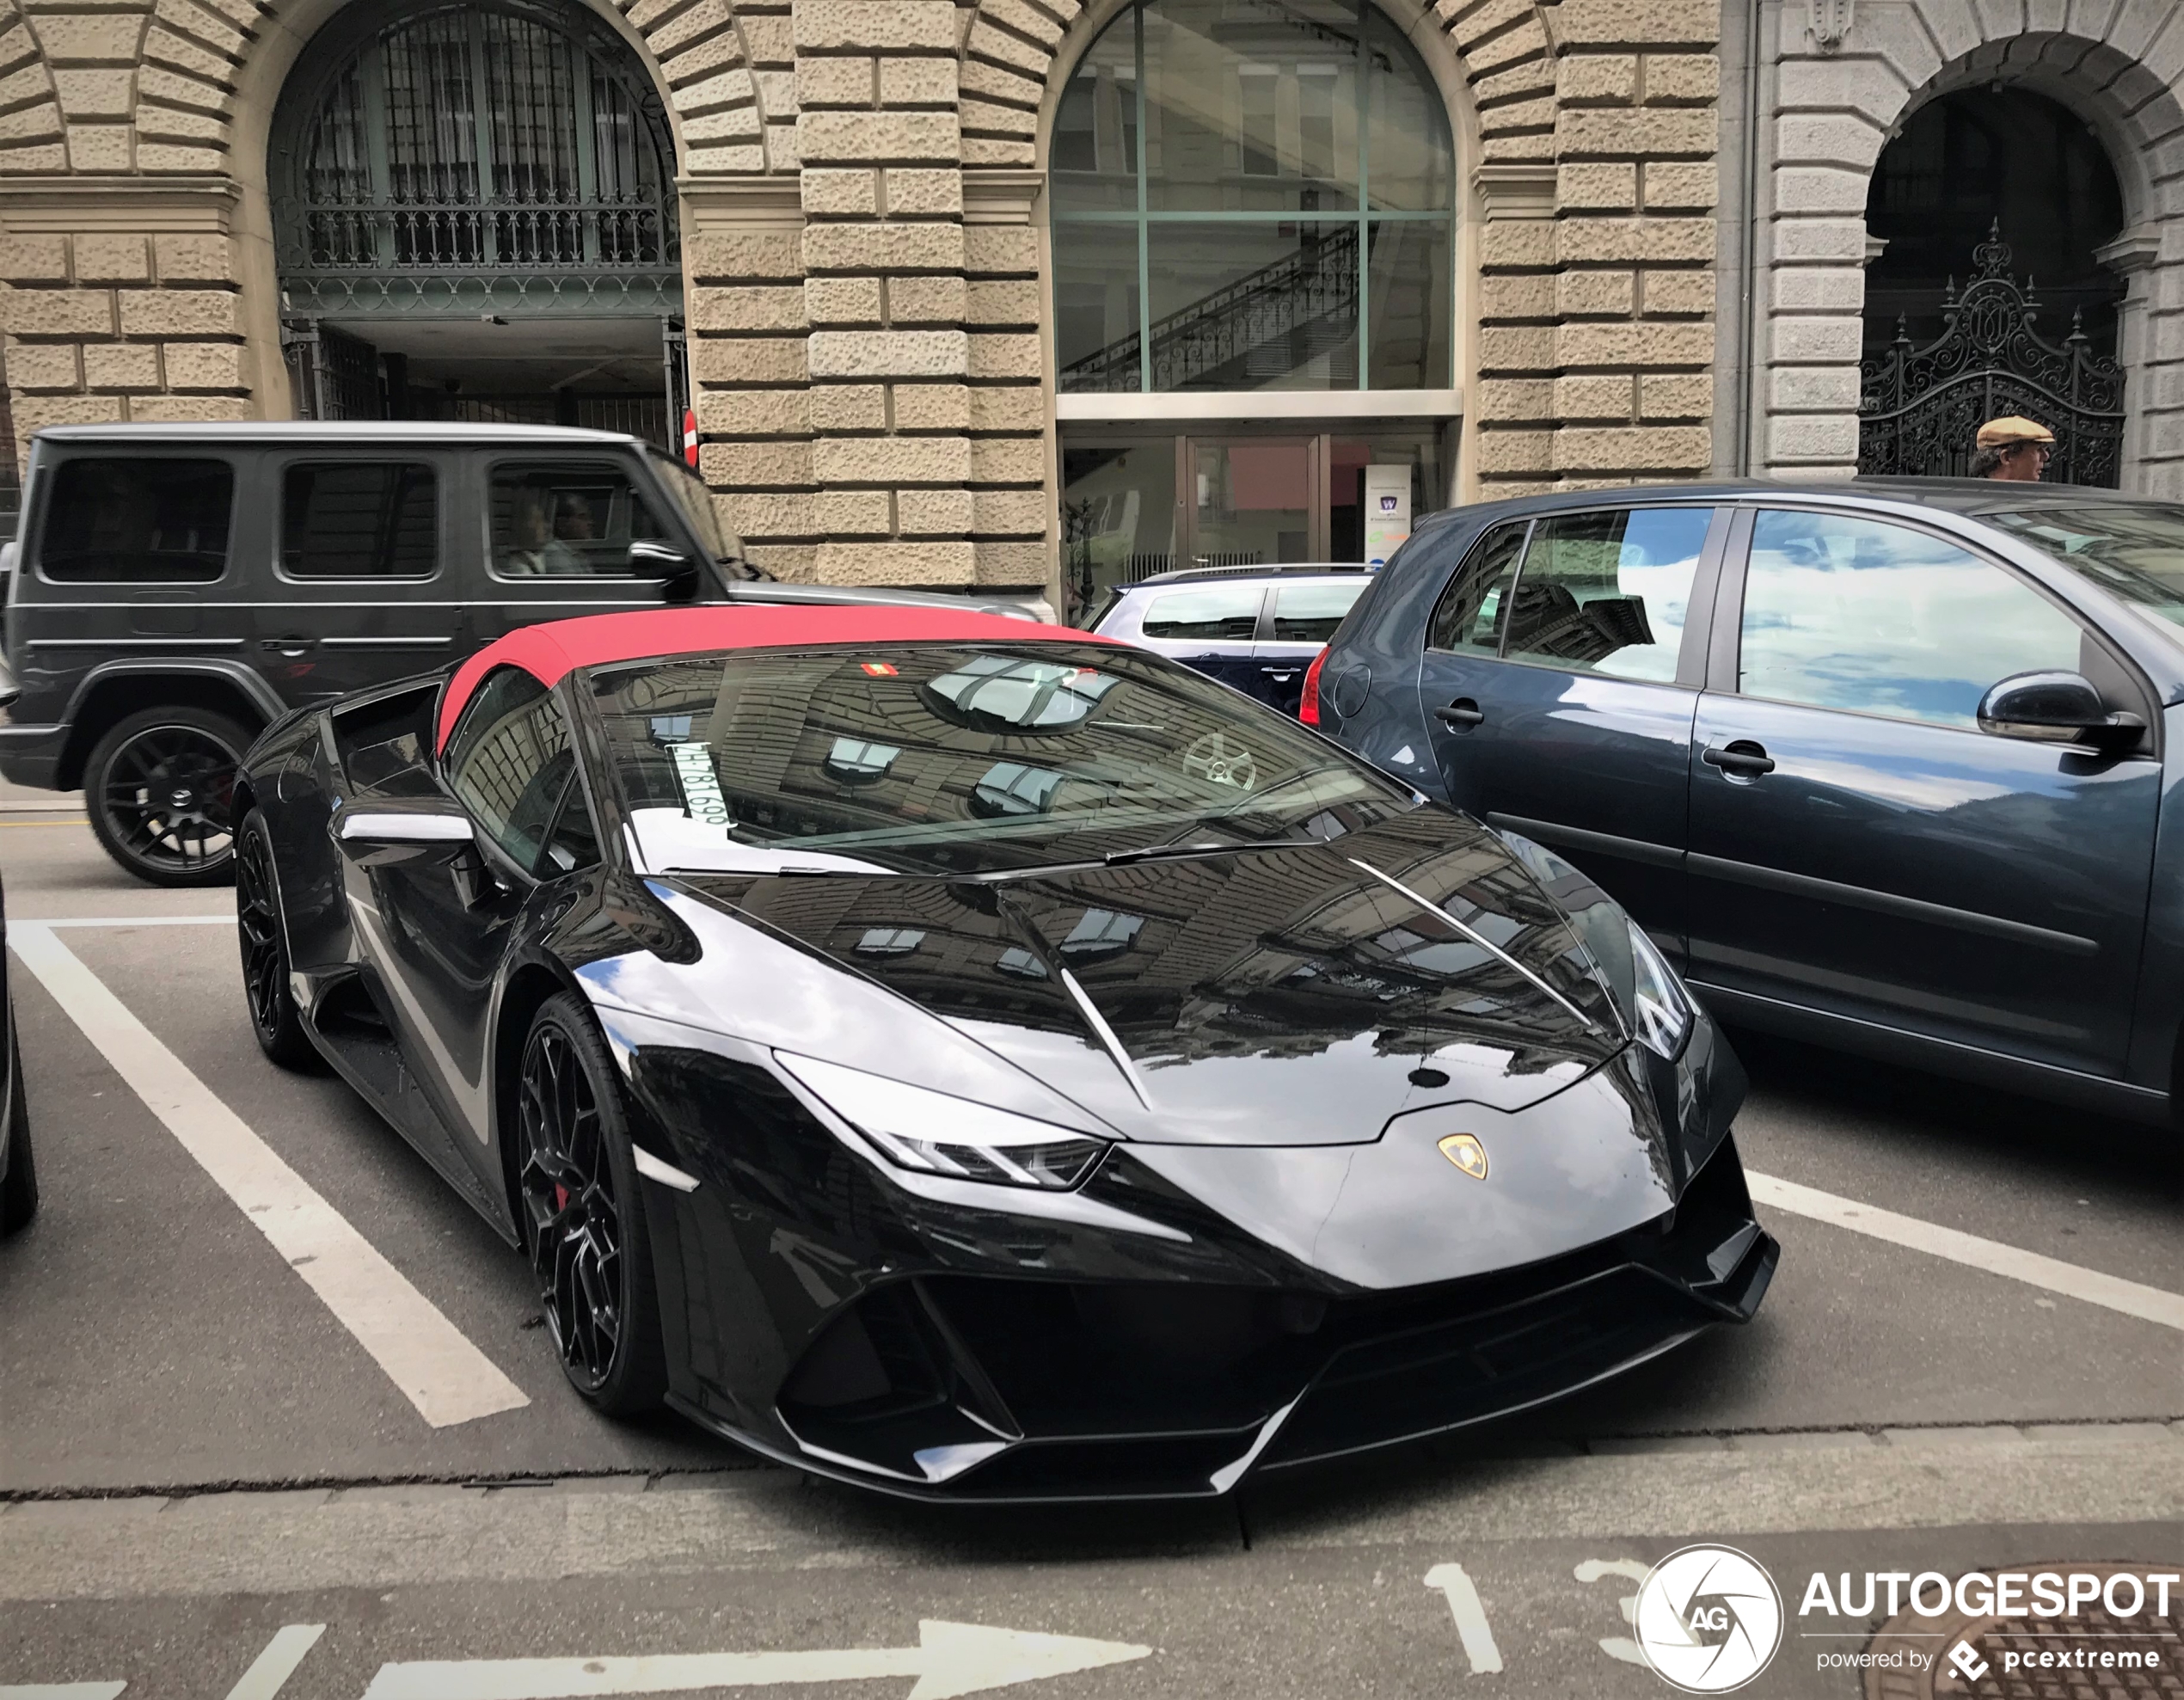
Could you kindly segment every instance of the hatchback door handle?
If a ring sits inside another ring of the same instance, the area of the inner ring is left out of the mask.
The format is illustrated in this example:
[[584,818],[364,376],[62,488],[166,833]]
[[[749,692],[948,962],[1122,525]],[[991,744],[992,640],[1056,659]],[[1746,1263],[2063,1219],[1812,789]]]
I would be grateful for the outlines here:
[[1487,717],[1474,700],[1468,697],[1459,697],[1449,705],[1433,710],[1434,717],[1452,728],[1468,729],[1483,722]]
[[1702,760],[1731,776],[1753,777],[1773,771],[1776,764],[1758,742],[1749,740],[1737,740],[1724,746],[1710,746],[1702,751]]
[[1294,667],[1280,668],[1267,666],[1261,669],[1264,675],[1278,682],[1285,683],[1297,677],[1298,670]]

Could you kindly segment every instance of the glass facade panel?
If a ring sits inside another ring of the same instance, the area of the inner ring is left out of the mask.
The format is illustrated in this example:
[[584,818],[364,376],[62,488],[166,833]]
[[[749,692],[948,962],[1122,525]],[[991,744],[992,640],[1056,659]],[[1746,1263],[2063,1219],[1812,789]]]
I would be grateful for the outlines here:
[[1176,558],[1176,444],[1171,438],[1110,445],[1064,441],[1062,453],[1065,622],[1089,625],[1096,615],[1108,586],[1133,582],[1187,563]]
[[1451,228],[1440,220],[1375,220],[1371,225],[1367,270],[1370,351],[1369,389],[1437,388],[1446,384],[1450,369]]
[[1310,446],[1303,442],[1200,443],[1196,451],[1196,564],[1208,566],[1251,566],[1310,561]]
[[1148,226],[1151,314],[1151,389],[1156,391],[1275,390],[1345,390],[1357,388],[1357,253],[1355,224],[1160,223]]
[[1056,115],[1050,154],[1050,192],[1054,212],[1135,212],[1138,203],[1139,101],[1134,33],[1125,28],[1105,32],[1081,60],[1065,89]]
[[1443,97],[1408,41],[1384,14],[1366,5],[1368,73],[1365,106],[1369,169],[1365,203],[1370,210],[1447,212],[1454,203],[1455,184],[1453,147]]
[[1054,329],[1058,388],[1064,393],[1137,392],[1142,378],[1139,235],[1135,224],[1056,224],[1054,244]]

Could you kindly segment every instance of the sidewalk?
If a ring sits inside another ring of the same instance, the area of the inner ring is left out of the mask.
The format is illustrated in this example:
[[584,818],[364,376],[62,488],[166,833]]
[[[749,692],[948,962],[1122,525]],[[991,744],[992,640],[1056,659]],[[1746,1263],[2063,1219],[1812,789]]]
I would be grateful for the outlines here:
[[83,792],[59,793],[19,786],[0,778],[0,813],[30,813],[83,816],[85,807]]

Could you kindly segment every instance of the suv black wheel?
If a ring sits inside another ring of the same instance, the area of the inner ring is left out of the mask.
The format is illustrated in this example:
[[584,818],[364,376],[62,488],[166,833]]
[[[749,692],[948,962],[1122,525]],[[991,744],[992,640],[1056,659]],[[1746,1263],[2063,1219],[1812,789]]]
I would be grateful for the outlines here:
[[581,1396],[607,1415],[629,1416],[655,1408],[666,1390],[665,1361],[651,1255],[632,1149],[616,1074],[589,1011],[574,995],[564,992],[547,1001],[533,1019],[520,1065],[518,1102],[520,1216],[545,1315],[567,1378]]
[[0,1178],[0,1233],[11,1233],[27,1225],[37,1211],[39,1194],[20,1052],[10,1011],[9,1015],[9,1053],[12,1062],[8,1102],[8,1159],[4,1176]]
[[234,876],[235,826],[230,810],[237,769],[252,734],[227,715],[191,705],[143,710],[123,718],[97,741],[86,764],[84,781],[89,824],[102,846],[127,872],[150,883],[173,887],[224,884]]
[[242,820],[236,854],[237,916],[243,983],[255,1037],[267,1057],[285,1069],[302,1070],[315,1066],[318,1056],[305,1030],[289,984],[289,964],[275,890],[269,828],[261,812],[253,807]]

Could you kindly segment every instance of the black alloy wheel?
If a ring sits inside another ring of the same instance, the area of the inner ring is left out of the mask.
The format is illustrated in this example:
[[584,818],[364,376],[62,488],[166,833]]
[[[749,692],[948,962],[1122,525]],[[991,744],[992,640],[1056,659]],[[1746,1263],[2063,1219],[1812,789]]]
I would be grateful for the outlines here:
[[100,738],[86,764],[84,780],[89,823],[102,846],[127,872],[149,883],[169,887],[224,884],[233,877],[236,839],[230,806],[241,756],[251,740],[248,731],[229,717],[194,706],[143,710],[123,719]]
[[277,1065],[294,1071],[313,1068],[318,1057],[306,1030],[289,984],[289,960],[276,896],[269,828],[262,813],[254,807],[246,816],[239,835],[236,864],[238,930],[243,983],[255,1036],[265,1055]]
[[589,1011],[574,995],[564,992],[547,1001],[534,1018],[520,1065],[518,1112],[520,1131],[518,1187],[524,1234],[540,1290],[544,1314],[569,1381],[587,1401],[608,1415],[630,1415],[657,1407],[666,1389],[664,1356],[649,1244],[628,1127],[613,1069]]
[[0,1177],[0,1233],[12,1233],[26,1227],[37,1212],[39,1193],[21,1065],[21,1055],[10,1010],[7,1015],[7,1039],[10,1079],[8,1100],[8,1159],[4,1175]]

